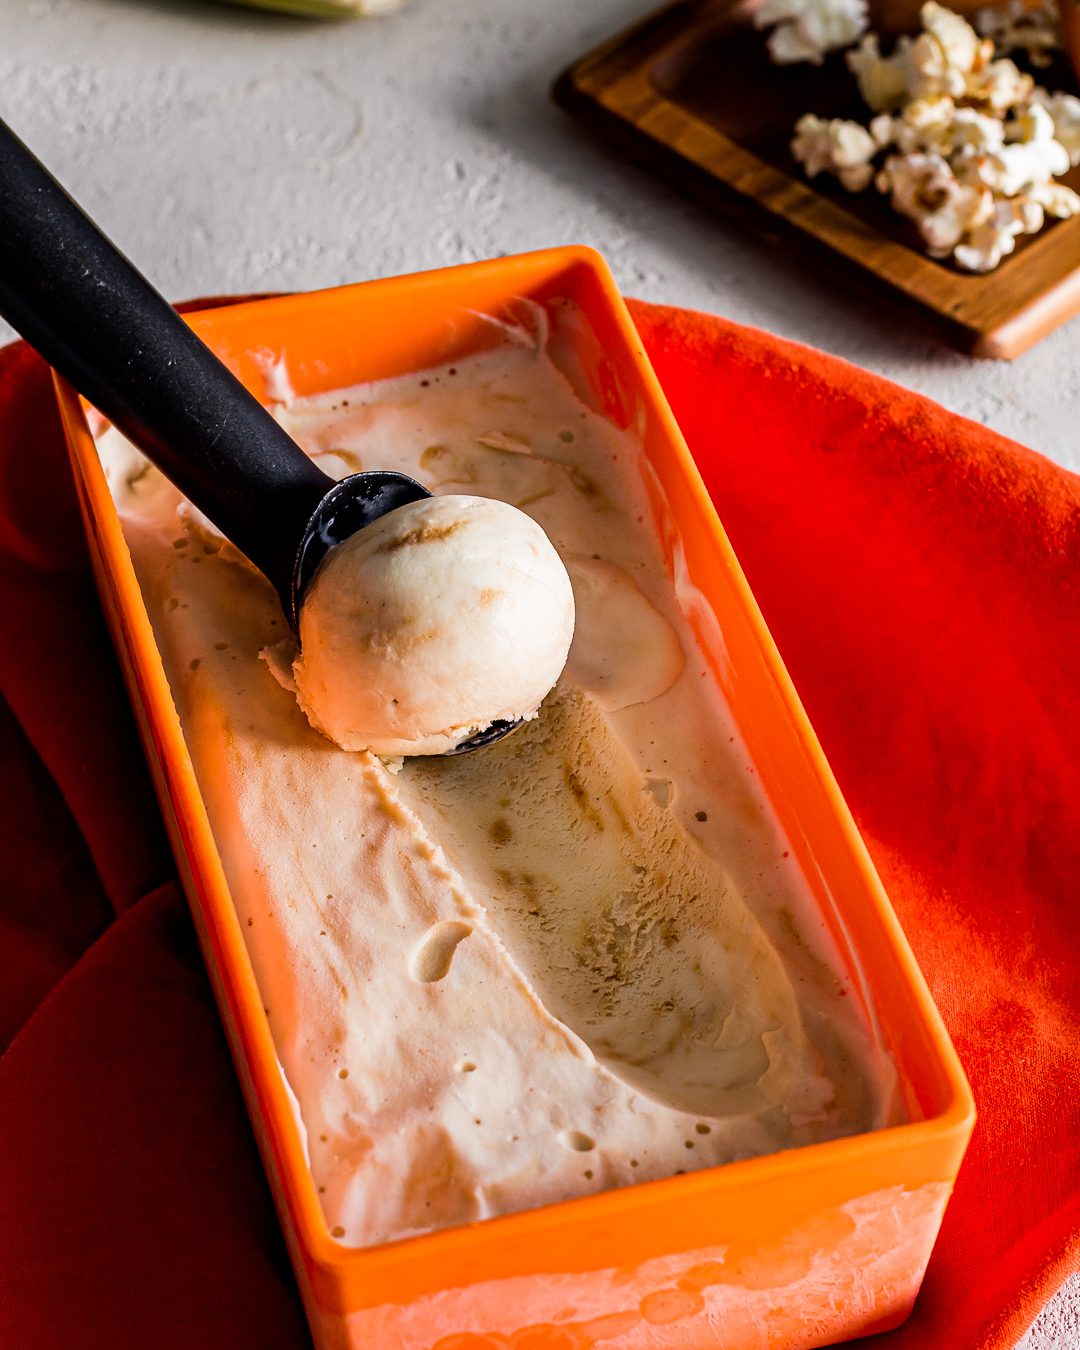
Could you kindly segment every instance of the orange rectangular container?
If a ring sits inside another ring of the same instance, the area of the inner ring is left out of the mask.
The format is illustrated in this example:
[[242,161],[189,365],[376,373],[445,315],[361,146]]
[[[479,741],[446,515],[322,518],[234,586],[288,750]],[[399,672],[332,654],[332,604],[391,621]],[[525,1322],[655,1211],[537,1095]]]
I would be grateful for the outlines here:
[[657,498],[678,526],[668,552],[712,608],[698,636],[827,922],[897,1064],[910,1123],[365,1249],[346,1248],[331,1237],[321,1211],[239,924],[129,554],[79,397],[59,380],[58,399],[103,603],[124,669],[203,950],[316,1341],[325,1350],[631,1350],[636,1346],[674,1350],[805,1350],[898,1325],[913,1303],[974,1122],[973,1103],[961,1066],[605,264],[591,249],[567,247],[440,271],[207,311],[188,316],[193,328],[259,398],[269,399],[268,370],[282,359],[300,396],[409,372],[473,353],[497,340],[490,318],[506,317],[523,297],[556,313],[570,300],[587,321],[557,329],[581,396],[621,426],[639,427]]

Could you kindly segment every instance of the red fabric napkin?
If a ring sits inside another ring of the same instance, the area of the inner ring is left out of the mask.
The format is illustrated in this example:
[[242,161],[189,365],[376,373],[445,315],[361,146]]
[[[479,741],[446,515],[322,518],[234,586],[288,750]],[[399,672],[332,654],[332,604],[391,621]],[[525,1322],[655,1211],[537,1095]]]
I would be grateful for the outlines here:
[[[1075,1050],[1080,1009],[1080,481],[1020,447],[841,361],[714,318],[635,304],[633,315],[952,1033],[977,1095],[980,1121],[913,1317],[903,1328],[871,1343],[885,1350],[1009,1350],[1055,1287],[1080,1265],[1080,1067]],[[4,823],[0,944],[0,1345],[39,1350],[63,1346],[294,1350],[310,1341],[94,594],[46,371],[19,346],[0,353],[0,818]]]

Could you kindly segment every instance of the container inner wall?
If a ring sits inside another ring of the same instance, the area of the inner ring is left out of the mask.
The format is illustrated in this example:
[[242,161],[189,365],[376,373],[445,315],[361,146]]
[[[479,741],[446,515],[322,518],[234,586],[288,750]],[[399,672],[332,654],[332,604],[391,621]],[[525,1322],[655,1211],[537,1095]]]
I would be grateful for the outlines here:
[[[469,355],[381,386],[281,404],[279,416],[330,472],[402,466],[441,490],[505,495],[535,513],[577,568],[588,637],[629,604],[630,622],[606,624],[608,648],[631,656],[605,672],[580,662],[538,723],[475,774],[473,760],[412,765],[396,776],[366,757],[344,755],[313,734],[258,657],[284,628],[267,587],[197,515],[116,443],[103,442],[109,472],[288,1078],[296,1092],[309,1155],[332,1232],[358,1245],[869,1128],[893,1119],[889,1063],[760,785],[752,759],[710,676],[725,666],[671,501],[641,449],[655,433],[646,407],[576,303],[553,296],[546,305],[516,304],[492,320],[469,314]],[[612,839],[625,816],[629,851],[587,845],[603,865],[557,914],[551,907],[575,889],[548,859],[585,819],[575,806],[546,838],[515,844],[529,832],[512,816],[532,791],[553,821],[582,794]],[[637,874],[658,851],[677,864],[647,886],[664,898],[643,948]],[[426,1013],[402,1032],[372,1033],[395,980]],[[682,663],[675,682],[701,684],[680,724],[657,652],[673,635]],[[273,392],[290,395],[288,350],[266,349],[252,358]],[[417,979],[424,947],[458,924],[443,979]],[[724,1012],[715,991],[737,979],[722,934],[737,933],[751,978]],[[653,1000],[647,1009],[619,996],[618,963],[630,955],[642,968],[626,988]],[[395,822],[405,818],[416,852],[402,874]],[[565,778],[581,743],[592,753],[576,790]],[[436,1080],[443,1095],[433,1124],[417,1104]],[[840,1062],[859,1063],[844,1091],[825,1100],[821,1084],[845,1080]],[[627,667],[654,680],[624,704]],[[548,868],[538,916],[527,879]],[[559,968],[559,940],[578,925],[570,962]],[[383,901],[358,919],[359,883]],[[614,898],[601,883],[622,867],[630,880]],[[466,991],[452,1008],[445,996],[457,977]],[[636,649],[617,646],[642,629],[650,638]],[[711,650],[703,670],[693,628]],[[767,1096],[784,1079],[788,1103]],[[518,775],[507,807],[500,785]],[[486,1005],[478,990],[505,985]],[[407,901],[387,917],[387,895]],[[667,723],[668,745],[649,748]]]

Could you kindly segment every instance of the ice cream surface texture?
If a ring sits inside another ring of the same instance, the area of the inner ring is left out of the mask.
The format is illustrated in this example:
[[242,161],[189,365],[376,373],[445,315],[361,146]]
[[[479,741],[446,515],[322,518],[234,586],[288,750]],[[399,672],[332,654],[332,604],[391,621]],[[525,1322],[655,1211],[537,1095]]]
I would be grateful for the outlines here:
[[564,668],[574,629],[574,596],[566,568],[541,527],[527,514],[498,499],[453,494],[425,498],[389,513],[330,550],[305,595],[300,614],[301,649],[292,666],[298,700],[312,724],[345,750],[370,750],[382,756],[439,755],[498,720],[532,719]]
[[[112,430],[99,443],[152,620],[331,1233],[345,1244],[365,1245],[875,1128],[894,1119],[894,1076],[857,973],[844,967],[817,899],[797,865],[720,690],[723,641],[682,564],[678,530],[650,474],[635,421],[619,426],[600,411],[570,353],[585,321],[575,308],[555,306],[492,348],[435,369],[277,405],[276,416],[329,474],[396,468],[420,480],[454,517],[460,494],[508,502],[542,526],[569,570],[577,623],[567,666],[536,718],[488,749],[460,757],[407,759],[395,773],[373,752],[346,753],[317,733],[259,656],[278,649],[287,629],[271,587],[153,471],[135,462]],[[533,603],[564,612],[537,579]]]

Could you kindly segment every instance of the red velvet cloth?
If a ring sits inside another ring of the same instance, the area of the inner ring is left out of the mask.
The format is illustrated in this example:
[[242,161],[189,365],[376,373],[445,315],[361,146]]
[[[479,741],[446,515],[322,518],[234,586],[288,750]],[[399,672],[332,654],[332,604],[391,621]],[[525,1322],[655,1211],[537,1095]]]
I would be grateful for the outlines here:
[[[905,1327],[872,1343],[884,1350],[1008,1350],[1059,1282],[1080,1267],[1080,1067],[1075,1050],[1080,1009],[1080,480],[1002,438],[843,362],[718,319],[635,304],[643,338],[956,1042],[974,1088],[981,1117],[916,1310]],[[0,352],[0,808],[3,830],[0,954],[0,1345],[35,1350],[64,1346],[292,1350],[310,1341],[95,597],[46,371],[23,347]]]

